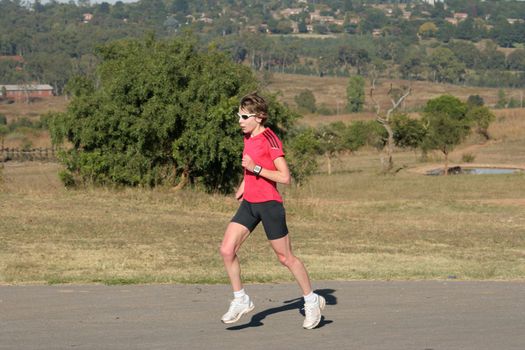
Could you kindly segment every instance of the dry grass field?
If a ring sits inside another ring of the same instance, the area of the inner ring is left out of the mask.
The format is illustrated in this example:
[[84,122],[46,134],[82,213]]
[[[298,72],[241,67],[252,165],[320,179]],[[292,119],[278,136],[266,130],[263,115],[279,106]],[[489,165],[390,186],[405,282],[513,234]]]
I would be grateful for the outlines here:
[[53,97],[39,99],[31,103],[19,102],[11,104],[0,104],[0,114],[6,115],[8,122],[16,118],[25,117],[30,119],[39,118],[43,113],[50,112],[64,111],[66,109],[68,102],[63,96],[57,96]]
[[[281,100],[294,108],[296,105],[294,99],[302,90],[307,89],[312,91],[316,99],[317,106],[325,105],[338,112],[337,115],[325,116],[306,115],[302,121],[311,124],[325,123],[336,121],[374,119],[373,103],[368,95],[370,91],[370,82],[366,82],[365,90],[367,95],[365,101],[365,109],[371,112],[351,114],[345,114],[346,88],[349,79],[342,77],[324,77],[306,76],[287,74],[274,74],[268,87],[271,91],[280,93]],[[411,87],[411,93],[404,102],[402,108],[409,111],[420,108],[430,99],[446,94],[452,94],[465,102],[470,95],[480,95],[488,106],[492,106],[497,102],[499,89],[462,86],[447,84],[436,84],[424,81],[389,80],[381,79],[376,84],[375,96],[382,109],[389,109],[392,105],[388,93],[391,87],[397,89],[404,89]],[[515,89],[505,89],[506,96],[520,101],[523,91]]]
[[[40,99],[29,104],[24,102],[19,102],[11,104],[0,104],[0,114],[6,115],[8,123],[20,118],[27,118],[32,121],[38,120],[41,115],[50,112],[61,112],[66,110],[68,101],[63,96]],[[21,148],[30,141],[31,148],[51,148],[51,142],[49,134],[46,130],[36,130],[26,129],[21,131],[17,131],[6,136],[4,140],[4,147],[11,148]]]
[[[297,189],[293,186],[282,188],[295,253],[306,262],[313,279],[353,280],[358,279],[404,280],[409,279],[504,280],[525,280],[525,173],[508,175],[469,175],[438,177],[421,175],[419,169],[438,167],[441,160],[438,154],[432,156],[433,163],[420,163],[412,152],[395,152],[395,165],[406,167],[394,176],[379,175],[379,154],[372,150],[364,150],[355,154],[341,156],[334,164],[334,173],[328,177],[323,166],[307,185]],[[92,188],[65,190],[58,179],[59,164],[30,162],[24,163],[7,162],[0,169],[0,284],[45,283],[218,283],[227,281],[218,250],[224,229],[239,204],[233,198],[187,190],[175,192],[169,189],[114,189]],[[497,120],[489,130],[495,140],[481,144],[474,137],[451,154],[452,163],[459,163],[464,152],[475,155],[475,163],[525,167],[525,110],[497,110]],[[291,275],[277,262],[261,228],[257,228],[246,242],[240,253],[245,280],[250,282],[291,281]]]

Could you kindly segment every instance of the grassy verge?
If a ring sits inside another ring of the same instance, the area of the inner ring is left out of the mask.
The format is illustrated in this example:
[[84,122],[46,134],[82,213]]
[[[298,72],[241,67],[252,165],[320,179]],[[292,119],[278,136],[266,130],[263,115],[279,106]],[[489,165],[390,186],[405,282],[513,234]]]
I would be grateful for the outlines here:
[[[429,177],[402,170],[397,176],[377,176],[377,155],[362,154],[342,158],[334,175],[317,174],[308,185],[298,189],[290,187],[284,190],[290,230],[295,252],[307,265],[313,279],[465,279],[523,280],[525,276],[525,256],[524,175],[493,175]],[[114,284],[137,283],[227,283],[218,249],[225,226],[238,206],[231,198],[187,191],[175,193],[165,190],[130,189],[119,191],[92,189],[69,191],[62,189],[56,178],[56,164],[6,164],[4,175],[6,185],[0,195],[0,283],[99,283]],[[290,273],[278,263],[265,239],[264,233],[258,227],[240,251],[245,280],[252,282],[291,281]],[[396,155],[399,162],[409,162],[415,157],[409,153]]]
[[[411,152],[395,153],[395,163],[406,167],[395,176],[378,176],[379,162],[376,152],[359,152],[333,162],[334,174],[330,176],[321,173],[313,177],[309,184],[299,189],[289,187],[283,190],[295,253],[303,259],[314,279],[458,279],[525,280],[525,174],[426,177],[413,170],[422,166]],[[116,284],[139,283],[227,283],[218,249],[224,229],[239,204],[231,198],[189,191],[128,189],[119,191],[101,189],[65,190],[57,179],[58,164],[8,163],[0,171],[0,283],[97,283]],[[488,131],[496,139],[481,145],[471,141],[452,154],[452,161],[460,162],[463,153],[473,154],[477,163],[525,166],[524,109],[497,111],[497,120]],[[240,253],[245,280],[250,282],[291,281],[290,273],[278,263],[259,227],[246,242]]]

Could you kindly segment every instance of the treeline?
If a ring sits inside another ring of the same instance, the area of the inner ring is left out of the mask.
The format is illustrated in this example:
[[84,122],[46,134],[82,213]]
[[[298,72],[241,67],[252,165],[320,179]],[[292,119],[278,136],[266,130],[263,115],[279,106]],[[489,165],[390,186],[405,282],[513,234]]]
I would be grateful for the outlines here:
[[[58,94],[62,94],[68,80],[77,75],[94,75],[98,62],[97,47],[113,40],[143,37],[145,33],[153,33],[160,38],[172,37],[189,30],[199,36],[201,49],[213,45],[227,52],[236,61],[248,64],[254,69],[321,75],[376,74],[383,76],[488,86],[513,87],[525,86],[525,51],[519,48],[506,56],[498,47],[516,47],[525,44],[525,3],[517,1],[448,0],[446,8],[441,2],[433,6],[417,1],[398,1],[348,0],[293,1],[225,0],[192,2],[185,0],[150,0],[127,4],[120,2],[111,5],[107,3],[91,4],[87,1],[60,3],[53,1],[44,4],[38,1],[28,4],[19,0],[0,0],[0,56],[22,56],[21,60],[0,58],[0,82],[13,84],[35,81],[52,84]],[[293,34],[293,29],[305,33],[311,30],[325,38],[299,38]],[[469,16],[455,25],[446,20],[463,11]],[[302,12],[285,15],[283,9],[300,8]],[[325,20],[315,20],[314,13],[319,16]]]
[[439,43],[435,41],[424,41],[411,44],[409,40],[405,40],[391,36],[378,38],[366,36],[317,39],[305,39],[290,37],[281,37],[277,38],[260,34],[243,34],[224,38],[219,41],[220,47],[229,52],[236,61],[249,63],[253,69],[296,74],[348,76],[356,74],[364,76],[376,76],[414,80],[424,80],[442,83],[450,83],[492,87],[525,87],[525,49],[516,49],[506,56],[493,41],[485,41],[477,45],[466,40],[455,40],[445,43]]

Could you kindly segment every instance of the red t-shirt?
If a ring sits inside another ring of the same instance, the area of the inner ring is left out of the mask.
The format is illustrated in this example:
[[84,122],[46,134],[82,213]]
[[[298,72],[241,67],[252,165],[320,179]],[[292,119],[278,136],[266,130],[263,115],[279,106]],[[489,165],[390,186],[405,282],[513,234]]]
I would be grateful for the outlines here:
[[[265,131],[253,137],[248,134],[244,136],[244,144],[243,157],[246,153],[252,158],[256,165],[260,165],[262,168],[270,170],[277,170],[273,161],[278,158],[284,156],[281,142],[275,133],[270,129],[266,127]],[[243,198],[249,202],[254,203],[264,202],[274,200],[282,202],[282,198],[277,189],[276,183],[261,176],[256,177],[254,173],[245,169],[244,172],[244,191]]]

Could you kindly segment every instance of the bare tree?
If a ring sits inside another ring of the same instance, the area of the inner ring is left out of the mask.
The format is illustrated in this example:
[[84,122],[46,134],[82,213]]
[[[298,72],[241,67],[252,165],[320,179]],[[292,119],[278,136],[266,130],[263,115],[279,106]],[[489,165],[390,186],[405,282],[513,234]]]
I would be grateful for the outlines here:
[[409,86],[397,100],[392,95],[393,89],[391,83],[389,91],[387,94],[391,99],[392,107],[385,112],[382,111],[379,103],[375,100],[374,95],[376,79],[373,79],[370,93],[370,97],[375,107],[376,119],[383,127],[387,132],[388,135],[387,142],[384,148],[385,153],[381,154],[382,171],[385,173],[391,172],[394,166],[392,155],[394,148],[394,137],[392,125],[392,121],[393,113],[398,109],[401,104],[408,96],[411,92],[411,88]]

